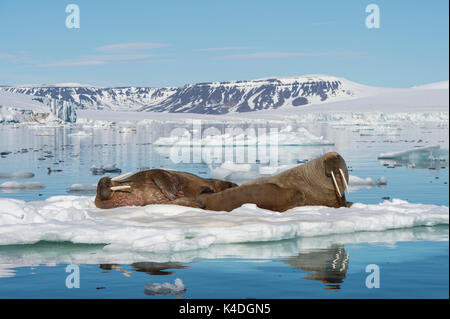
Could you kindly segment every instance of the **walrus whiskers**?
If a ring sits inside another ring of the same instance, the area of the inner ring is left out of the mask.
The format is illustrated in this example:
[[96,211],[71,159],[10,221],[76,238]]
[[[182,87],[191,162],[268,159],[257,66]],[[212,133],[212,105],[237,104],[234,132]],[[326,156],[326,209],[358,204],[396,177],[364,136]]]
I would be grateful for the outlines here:
[[348,193],[350,194],[349,188],[344,174],[341,168],[339,168],[339,170],[343,179],[344,183]]
[[342,197],[341,193],[336,180],[333,171],[331,171],[332,178],[335,186],[340,197]]
[[115,177],[110,179],[112,180],[110,181],[117,181],[121,179],[126,176],[130,175],[132,173],[130,172],[126,173]]
[[124,186],[120,186],[110,187],[110,190],[114,191],[121,190],[129,189],[132,187],[127,185],[126,185]]

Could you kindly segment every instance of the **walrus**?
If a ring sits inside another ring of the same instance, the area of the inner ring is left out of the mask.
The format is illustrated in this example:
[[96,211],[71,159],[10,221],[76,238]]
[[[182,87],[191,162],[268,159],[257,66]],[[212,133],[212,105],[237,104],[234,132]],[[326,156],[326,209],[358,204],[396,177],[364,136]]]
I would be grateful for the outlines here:
[[218,192],[238,185],[232,182],[215,179],[205,179],[190,173],[159,169],[154,169],[139,172],[126,178],[130,173],[124,174],[113,178],[105,177],[99,179],[95,201],[96,208],[107,209],[125,206],[143,206],[151,204],[173,204],[194,207],[203,207],[202,203],[195,199],[201,194]]
[[216,211],[230,211],[246,203],[252,203],[261,208],[281,212],[299,206],[313,205],[317,206],[342,207],[350,207],[352,203],[346,201],[344,190],[349,188],[347,182],[349,177],[346,163],[340,154],[334,152],[330,152],[318,158],[270,177],[259,178],[245,183],[240,186],[227,189],[217,193],[205,194],[200,194],[196,199],[201,201],[204,209]]

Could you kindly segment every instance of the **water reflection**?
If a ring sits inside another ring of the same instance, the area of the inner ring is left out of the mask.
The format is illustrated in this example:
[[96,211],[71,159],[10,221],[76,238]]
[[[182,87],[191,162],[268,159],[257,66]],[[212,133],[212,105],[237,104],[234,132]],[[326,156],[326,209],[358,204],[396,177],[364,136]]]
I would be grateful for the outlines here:
[[[188,267],[178,262],[137,262],[130,264],[134,271],[138,272],[142,272],[146,273],[150,275],[169,275],[173,274],[173,271],[168,271],[168,269],[184,269]],[[120,265],[116,264],[100,264],[100,268],[104,270],[111,270],[124,271]]]
[[294,268],[304,270],[310,272],[302,279],[322,281],[326,287],[325,289],[334,290],[340,289],[340,284],[345,280],[349,262],[349,255],[346,251],[343,245],[332,245],[331,248],[305,252],[302,252],[297,255],[284,260],[283,262]]

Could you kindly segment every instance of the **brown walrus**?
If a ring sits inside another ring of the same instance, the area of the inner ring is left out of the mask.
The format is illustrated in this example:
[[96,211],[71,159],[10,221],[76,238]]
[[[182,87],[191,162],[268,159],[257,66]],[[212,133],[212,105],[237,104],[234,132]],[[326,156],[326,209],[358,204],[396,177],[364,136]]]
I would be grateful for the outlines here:
[[338,153],[332,152],[312,160],[307,163],[285,171],[271,177],[259,178],[245,183],[240,186],[224,190],[222,192],[211,194],[201,194],[196,199],[201,201],[204,209],[218,211],[230,211],[246,203],[254,203],[259,207],[265,209],[282,212],[297,206],[314,205],[334,207],[350,207],[352,203],[346,201],[344,190],[349,188],[347,184],[348,178],[348,172],[346,164],[343,158]]
[[95,203],[96,207],[106,209],[124,206],[143,206],[151,204],[173,204],[196,207],[203,207],[202,203],[195,199],[201,194],[218,192],[229,188],[239,186],[231,182],[214,179],[205,179],[189,173],[176,171],[157,169],[152,170],[142,171],[123,179],[120,179],[130,174],[124,174],[114,178],[104,177],[98,182]]

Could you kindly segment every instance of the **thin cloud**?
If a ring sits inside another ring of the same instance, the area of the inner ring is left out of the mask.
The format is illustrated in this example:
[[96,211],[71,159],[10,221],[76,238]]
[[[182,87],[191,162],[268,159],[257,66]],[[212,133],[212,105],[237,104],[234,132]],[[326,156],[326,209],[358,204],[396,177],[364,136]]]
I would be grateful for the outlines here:
[[14,62],[30,62],[31,60],[30,56],[29,55],[26,51],[21,51],[15,54],[11,54],[2,52],[0,52],[0,60],[6,60]]
[[169,46],[169,44],[164,43],[142,42],[137,42],[133,43],[127,43],[108,45],[98,47],[94,50],[104,52],[115,52],[130,51],[134,51],[152,49],[164,47]]
[[138,63],[147,62],[154,55],[146,54],[124,54],[120,55],[97,55],[85,56],[80,58],[64,60],[57,61],[45,64],[39,64],[38,67],[64,67],[85,66],[104,65],[108,64],[131,63]]
[[302,57],[315,57],[338,56],[351,56],[364,55],[367,53],[363,52],[344,51],[340,52],[321,52],[315,53],[293,52],[260,52],[245,54],[237,54],[221,56],[216,59],[220,60],[247,60],[270,59],[280,59]]
[[196,51],[208,52],[225,51],[242,50],[255,49],[255,47],[243,46],[230,46],[228,47],[223,47],[207,48],[197,49]]

